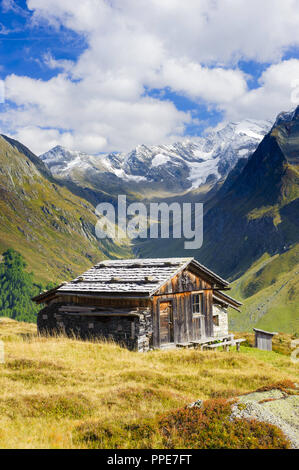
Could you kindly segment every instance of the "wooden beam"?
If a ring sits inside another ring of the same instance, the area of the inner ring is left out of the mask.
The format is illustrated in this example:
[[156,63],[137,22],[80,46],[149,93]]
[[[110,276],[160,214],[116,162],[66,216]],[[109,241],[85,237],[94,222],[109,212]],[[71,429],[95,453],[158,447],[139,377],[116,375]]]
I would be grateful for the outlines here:
[[154,294],[155,297],[161,296],[174,295],[182,294],[187,293],[197,294],[202,293],[205,291],[216,291],[231,290],[231,288],[214,288],[210,287],[212,288],[203,288],[200,290],[190,290],[182,292],[172,292],[168,293]]
[[144,295],[137,296],[131,295],[119,295],[119,293],[114,294],[116,295],[111,295],[111,293],[101,292],[97,292],[92,295],[84,294],[74,291],[61,291],[56,294],[60,297],[76,297],[85,298],[102,299],[133,299],[137,300],[150,299],[149,293],[143,293]]
[[140,313],[134,312],[129,313],[119,312],[106,312],[108,313],[102,312],[82,312],[78,313],[70,312],[61,312],[62,314],[72,316],[84,316],[109,317],[136,317],[140,316]]

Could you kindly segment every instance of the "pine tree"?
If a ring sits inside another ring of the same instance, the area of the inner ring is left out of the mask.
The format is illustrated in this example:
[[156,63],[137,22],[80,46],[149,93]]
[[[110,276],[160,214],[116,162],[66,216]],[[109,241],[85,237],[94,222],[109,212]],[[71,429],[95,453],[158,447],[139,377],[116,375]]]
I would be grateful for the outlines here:
[[13,249],[9,249],[3,253],[3,261],[0,265],[0,316],[5,316],[19,321],[36,322],[37,313],[41,307],[33,303],[31,299],[33,296],[37,295],[42,291],[43,287],[42,285],[35,282],[34,281],[33,273],[26,272],[26,263],[22,255]]

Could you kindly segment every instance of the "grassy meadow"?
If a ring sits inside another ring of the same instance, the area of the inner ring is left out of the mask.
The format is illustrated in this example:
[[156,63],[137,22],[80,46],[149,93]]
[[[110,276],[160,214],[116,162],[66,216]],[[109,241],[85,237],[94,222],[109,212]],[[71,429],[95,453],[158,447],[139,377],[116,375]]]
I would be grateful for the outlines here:
[[268,331],[275,331],[299,335],[299,313],[298,309],[299,287],[299,244],[297,244],[284,253],[279,255],[270,256],[266,254],[253,264],[249,270],[232,284],[232,288],[230,295],[241,301],[243,305],[240,313],[230,309],[229,314],[230,328],[234,331],[250,331],[254,326]]
[[[0,322],[0,338],[5,344],[5,363],[0,365],[0,448],[144,448],[183,447],[189,444],[174,437],[166,439],[160,429],[165,419],[173,431],[174,422],[169,417],[172,412],[198,399],[210,400],[208,407],[217,418],[219,426],[210,427],[210,446],[226,447],[229,438],[233,446],[232,435],[237,436],[242,427],[242,440],[245,426],[249,445],[256,447],[258,441],[262,446],[287,447],[276,428],[269,433],[269,425],[264,429],[260,423],[254,431],[244,425],[229,430],[225,441],[220,421],[225,406],[222,400],[280,382],[290,383],[298,381],[298,365],[291,362],[287,349],[282,353],[261,351],[241,346],[241,352],[181,350],[140,353],[131,352],[112,343],[82,341],[63,337],[49,338],[37,337],[35,325],[2,318]],[[220,433],[217,439],[213,442],[215,429]],[[271,443],[265,442],[273,434]],[[222,408],[220,415],[217,410],[221,404]],[[197,445],[190,441],[190,447]],[[251,440],[257,435],[257,441]]]

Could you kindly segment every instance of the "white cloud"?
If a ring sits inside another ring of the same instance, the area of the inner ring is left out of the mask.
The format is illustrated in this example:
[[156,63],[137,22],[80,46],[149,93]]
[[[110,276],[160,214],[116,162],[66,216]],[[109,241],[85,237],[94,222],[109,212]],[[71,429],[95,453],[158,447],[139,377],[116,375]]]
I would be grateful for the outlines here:
[[43,55],[43,62],[51,69],[60,69],[66,72],[71,72],[74,66],[74,62],[70,60],[66,60],[60,59],[62,60],[56,60],[49,51]]
[[3,80],[0,80],[0,103],[4,103],[5,99],[5,85]]
[[106,144],[106,140],[98,135],[84,134],[76,134],[74,135],[70,132],[59,133],[59,131],[55,129],[44,129],[32,126],[22,126],[17,131],[14,137],[23,143],[28,145],[33,152],[39,153],[43,153],[56,146],[57,145],[61,145],[67,148],[84,151],[91,154],[98,152],[98,148],[103,148]]
[[299,77],[299,59],[290,59],[268,67],[259,79],[259,87],[249,91],[232,103],[225,107],[227,119],[241,119],[245,118],[268,119],[273,119],[279,111],[287,111],[293,108],[297,104],[292,101],[292,94],[294,90],[294,84],[296,84]]
[[247,89],[245,74],[238,70],[234,70],[219,68],[212,68],[202,67],[199,63],[171,60],[166,60],[161,69],[156,75],[152,81],[148,82],[155,87],[169,87],[179,93],[184,94],[195,100],[200,99],[216,104],[231,102],[245,93]]
[[[191,121],[188,113],[179,112],[171,102],[145,97],[130,100],[117,97],[107,96],[103,92],[101,83],[97,84],[91,83],[90,88],[88,81],[72,82],[63,73],[47,82],[13,75],[6,78],[6,99],[12,101],[18,106],[8,111],[2,115],[2,119],[8,129],[11,124],[16,130],[16,136],[23,138],[23,142],[38,153],[44,151],[45,139],[49,138],[49,148],[53,143],[88,152],[95,153],[106,150],[122,149],[129,149],[140,141],[149,144],[155,141],[173,140],[183,132],[185,123]],[[64,130],[59,133],[57,129]]]
[[285,48],[299,43],[298,32],[299,12],[297,0],[250,0],[188,0],[187,4],[179,0],[109,0],[86,0],[82,3],[69,0],[28,0],[29,7],[35,10],[35,16],[61,21],[70,28],[88,35],[109,36],[111,31],[116,32],[140,32],[148,34],[162,43],[164,48],[174,57],[185,56],[200,62],[226,63],[238,57],[261,61],[272,61],[280,58]]
[[[112,150],[127,150],[140,143],[151,144],[178,139],[184,132],[185,125],[191,121],[191,113],[180,112],[170,101],[144,96],[145,88],[169,88],[174,92],[224,112],[226,119],[253,118],[271,118],[284,107],[290,108],[290,81],[299,77],[298,60],[281,61],[282,54],[288,47],[298,45],[299,8],[296,0],[212,0],[188,0],[188,4],[178,0],[85,0],[81,3],[70,0],[27,0],[28,7],[33,11],[33,23],[49,21],[54,27],[65,26],[83,35],[88,46],[76,62],[55,58],[48,52],[43,60],[50,69],[57,70],[57,76],[47,81],[12,75],[6,78],[6,97],[17,106],[7,107],[0,117],[8,130],[38,153],[58,144],[93,153]],[[248,77],[235,66],[239,59],[272,63],[260,78],[259,88],[250,91],[247,85]]]

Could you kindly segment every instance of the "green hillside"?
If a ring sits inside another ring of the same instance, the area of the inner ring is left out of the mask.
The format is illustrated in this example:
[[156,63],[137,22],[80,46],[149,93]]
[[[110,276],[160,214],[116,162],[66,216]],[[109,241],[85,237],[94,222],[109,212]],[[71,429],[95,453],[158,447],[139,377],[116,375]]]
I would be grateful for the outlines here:
[[283,254],[271,256],[265,255],[258,260],[246,273],[233,283],[231,295],[241,300],[244,304],[241,310],[241,313],[231,310],[229,315],[230,321],[230,329],[237,331],[249,331],[255,326],[264,330],[289,333],[299,335],[299,309],[298,305],[299,291],[299,244],[297,244]]
[[75,195],[61,183],[55,180],[41,161],[25,147],[13,140],[0,135],[0,254],[12,247],[24,256],[29,270],[33,271],[35,279],[44,283],[51,281],[56,282],[72,278],[93,264],[106,257],[129,257],[130,249],[128,244],[119,245],[113,244],[107,240],[99,242],[95,235],[95,225],[97,221],[94,208],[89,202]]

